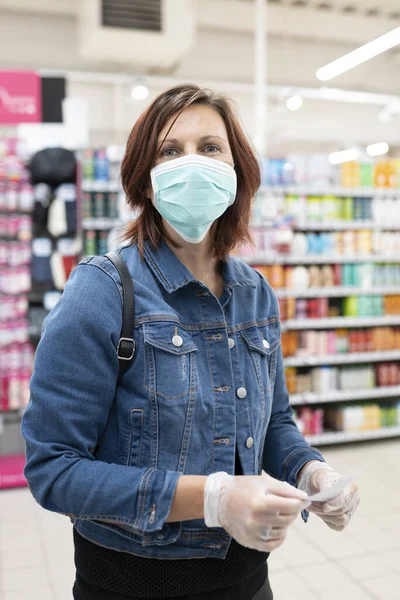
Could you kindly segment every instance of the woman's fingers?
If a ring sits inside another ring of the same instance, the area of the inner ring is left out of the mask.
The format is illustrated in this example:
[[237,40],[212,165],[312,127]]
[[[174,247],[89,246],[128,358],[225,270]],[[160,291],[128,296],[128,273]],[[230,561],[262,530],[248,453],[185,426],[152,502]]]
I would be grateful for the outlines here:
[[310,506],[310,502],[291,498],[285,498],[271,494],[260,497],[256,511],[261,514],[278,514],[288,516],[297,516],[301,511]]
[[284,498],[290,498],[300,500],[307,500],[307,494],[304,492],[285,482],[280,481],[268,476],[263,476],[258,478],[257,485],[261,486],[265,489],[267,493]]

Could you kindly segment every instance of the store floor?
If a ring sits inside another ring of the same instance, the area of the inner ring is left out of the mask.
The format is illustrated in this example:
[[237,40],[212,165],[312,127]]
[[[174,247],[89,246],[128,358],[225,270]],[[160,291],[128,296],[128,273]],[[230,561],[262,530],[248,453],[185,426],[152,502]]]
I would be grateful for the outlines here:
[[[324,453],[328,462],[346,474],[364,468],[359,481],[362,499],[358,514],[345,533],[332,532],[317,517],[312,517],[306,526],[299,518],[292,528],[285,544],[270,557],[270,577],[276,600],[400,600],[400,440],[378,443],[331,449]],[[72,600],[71,588],[74,577],[71,526],[66,518],[45,511],[36,505],[27,490],[0,491],[0,600]]]

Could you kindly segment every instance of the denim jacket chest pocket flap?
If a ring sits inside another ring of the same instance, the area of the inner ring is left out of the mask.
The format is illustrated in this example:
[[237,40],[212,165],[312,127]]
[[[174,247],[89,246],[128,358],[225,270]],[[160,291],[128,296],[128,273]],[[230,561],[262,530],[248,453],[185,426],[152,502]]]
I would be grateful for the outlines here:
[[197,366],[196,361],[197,347],[189,333],[181,327],[173,322],[158,322],[144,323],[143,331],[145,346],[145,386],[162,398],[169,400],[177,400],[186,398],[190,391],[197,388]]
[[273,322],[261,327],[254,326],[240,331],[240,333],[250,356],[256,373],[258,383],[261,389],[268,389],[273,378],[274,380],[274,375],[273,371],[276,364],[276,351],[280,344],[279,322]]

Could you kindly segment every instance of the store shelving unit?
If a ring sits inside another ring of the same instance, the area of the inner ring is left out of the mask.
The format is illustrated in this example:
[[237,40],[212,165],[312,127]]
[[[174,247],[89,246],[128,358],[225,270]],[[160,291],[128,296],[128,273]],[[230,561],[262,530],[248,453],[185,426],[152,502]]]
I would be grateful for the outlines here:
[[386,230],[395,231],[400,231],[400,224],[388,223],[375,223],[372,221],[367,221],[359,220],[357,221],[332,221],[328,223],[318,222],[313,222],[297,223],[292,227],[296,231],[335,231],[358,230],[364,230],[366,229],[376,231]]
[[312,265],[335,264],[343,264],[350,263],[354,264],[369,263],[376,263],[380,264],[387,263],[400,263],[400,254],[391,255],[381,254],[359,255],[350,256],[342,255],[327,254],[315,255],[310,254],[304,255],[288,255],[273,253],[275,254],[258,254],[248,257],[240,258],[245,262],[254,265]]
[[82,228],[85,230],[89,230],[93,229],[98,230],[111,230],[111,229],[123,227],[124,225],[123,221],[119,219],[113,219],[105,217],[95,217],[93,218],[87,218],[83,219],[82,224]]
[[399,286],[375,286],[372,288],[363,288],[348,286],[338,286],[336,287],[315,288],[299,289],[279,289],[275,290],[276,297],[284,299],[287,298],[335,298],[364,295],[380,295],[384,296],[397,295],[400,293]]
[[295,394],[290,396],[290,401],[292,406],[307,405],[324,404],[357,401],[374,400],[379,399],[392,398],[400,396],[400,386],[388,386],[386,387],[379,387],[363,390],[356,390],[344,391],[338,390],[323,394],[317,394],[312,392],[308,392],[301,394]]
[[395,326],[400,326],[400,315],[386,315],[388,316],[368,317],[342,317],[314,319],[295,319],[283,321],[281,326],[283,331],[292,330],[328,329],[342,328],[361,328],[372,327]]
[[377,362],[396,361],[400,360],[400,350],[392,350],[394,351],[371,352],[340,354],[336,354],[321,356],[293,357],[284,359],[284,363],[285,367],[308,367],[334,365],[359,364]]
[[348,188],[332,185],[316,185],[310,184],[306,185],[271,186],[263,185],[259,188],[260,193],[267,194],[294,195],[317,196],[353,197],[362,198],[380,197],[379,198],[391,197],[396,199],[400,199],[400,189],[383,187],[381,188],[357,188],[359,187]]
[[90,180],[84,180],[82,183],[82,192],[120,192],[121,187],[119,182],[114,180],[110,181]]
[[[317,234],[333,233],[339,235],[348,232],[370,231],[370,234],[400,231],[400,217],[380,212],[378,219],[370,215],[365,219],[329,218],[321,214],[317,216],[303,212],[301,217],[286,213],[278,226],[289,228],[295,232],[313,232]],[[279,265],[288,266],[301,266],[369,263],[376,265],[387,265],[400,263],[400,253],[382,249],[381,253],[357,254],[327,252],[319,254],[284,254],[268,249],[241,257],[245,262],[256,267]],[[261,186],[260,197],[276,197],[278,204],[285,205],[288,196],[298,197],[327,198],[332,197],[360,199],[369,199],[373,208],[375,200],[395,200],[400,202],[400,189],[380,188],[347,188],[325,185],[290,185],[286,186]],[[332,391],[328,393],[312,393],[292,394],[289,399],[293,407],[326,406],[341,403],[371,401],[376,402],[400,398],[400,385],[368,389]],[[381,316],[289,319],[281,323],[283,332],[296,331],[300,332],[322,330],[353,329],[400,326],[400,314]],[[325,367],[375,364],[400,361],[400,349],[389,351],[333,354],[306,356],[291,356],[284,359],[285,368],[308,369],[315,367]],[[293,299],[344,298],[358,296],[400,296],[400,285],[381,285],[368,288],[352,286],[318,287],[303,289],[275,289],[279,300]],[[400,426],[346,433],[336,431],[307,436],[309,442],[316,445],[330,445],[400,436]],[[263,237],[262,231],[271,228],[271,222],[253,224],[255,232]]]
[[385,427],[375,430],[370,430],[351,432],[328,432],[318,435],[306,436],[307,441],[313,446],[336,445],[355,442],[364,442],[374,440],[394,438],[400,436],[400,427]]

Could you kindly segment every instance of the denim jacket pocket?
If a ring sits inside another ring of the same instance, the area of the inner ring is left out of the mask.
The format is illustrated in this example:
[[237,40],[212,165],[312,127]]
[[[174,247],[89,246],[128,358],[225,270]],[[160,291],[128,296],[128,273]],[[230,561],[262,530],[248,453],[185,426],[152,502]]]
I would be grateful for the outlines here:
[[145,386],[162,398],[172,401],[186,398],[190,391],[197,387],[197,368],[196,361],[197,347],[194,343],[189,333],[172,322],[153,322],[144,324],[145,360]]
[[274,358],[274,354],[280,343],[279,326],[276,322],[262,327],[253,327],[240,331],[241,335],[248,349],[255,372],[258,384],[261,390],[268,391],[271,385],[271,380],[275,380],[273,366],[275,362]]

